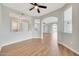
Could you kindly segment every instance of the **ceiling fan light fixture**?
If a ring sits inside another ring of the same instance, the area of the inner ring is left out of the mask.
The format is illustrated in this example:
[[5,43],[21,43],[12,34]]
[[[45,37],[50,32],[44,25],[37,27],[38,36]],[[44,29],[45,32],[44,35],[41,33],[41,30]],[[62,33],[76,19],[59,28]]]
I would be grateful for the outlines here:
[[34,9],[36,9],[39,14],[40,12],[39,8],[43,8],[46,9],[48,7],[46,6],[40,5],[36,3],[29,3],[34,6],[34,8],[33,6],[30,10],[29,8],[30,11]]
[[35,9],[38,9],[40,7],[36,6],[35,5]]

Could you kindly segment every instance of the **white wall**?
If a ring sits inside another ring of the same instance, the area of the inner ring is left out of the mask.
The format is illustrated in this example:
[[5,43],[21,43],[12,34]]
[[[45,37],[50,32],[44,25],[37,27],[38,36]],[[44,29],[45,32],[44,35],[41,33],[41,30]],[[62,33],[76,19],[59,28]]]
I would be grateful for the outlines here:
[[1,4],[0,6],[0,25],[1,23]]
[[[32,27],[31,30],[27,31],[28,30],[24,30],[20,32],[11,32],[10,24],[10,20],[9,13],[12,13],[10,12],[18,14],[20,13],[16,11],[8,8],[2,5],[0,5],[1,6],[3,7],[0,7],[0,16],[1,18],[1,11],[2,13],[2,19],[0,18],[0,21],[2,21],[0,24],[0,46],[4,46],[4,45],[16,42],[26,40],[30,38],[32,38]],[[27,18],[30,22],[31,28],[32,26],[32,22],[33,18],[28,16],[27,17]],[[1,10],[2,8],[2,12]],[[25,26],[27,26],[26,24]],[[24,26],[24,25],[23,24],[23,26]],[[2,30],[1,31],[1,29],[2,29]]]
[[[72,49],[72,50],[77,51],[78,54],[79,52],[79,3],[74,3],[76,4],[72,3],[74,4],[67,4],[62,8],[58,10],[57,10],[54,12],[52,12],[41,17],[41,19],[43,19],[47,17],[57,17],[58,19],[58,42],[60,42]],[[68,34],[70,33],[64,33],[64,25],[63,27],[64,23],[64,20],[63,22],[64,18],[64,11],[70,7],[72,6],[72,18],[73,16],[72,21],[72,33]]]
[[[22,31],[18,32],[12,32],[10,26],[11,28],[11,20],[9,14],[12,13],[20,15],[22,13],[16,10],[14,10],[4,6],[1,4],[0,7],[0,47],[10,44],[21,41],[26,40],[32,38],[39,38],[41,35],[41,29],[40,25],[42,24],[39,23],[38,31],[36,31],[34,26],[35,22],[34,23],[35,20],[36,19],[27,15],[25,15],[27,19],[29,22],[28,26],[27,23],[22,24],[23,28],[22,26]],[[37,18],[36,20],[38,20]],[[2,18],[1,19],[1,17],[2,17]],[[40,20],[40,19],[39,18],[39,20]]]
[[79,4],[72,4],[72,33],[70,34],[66,33],[62,33],[62,37],[63,41],[62,42],[69,47],[78,52],[76,53],[79,53]]

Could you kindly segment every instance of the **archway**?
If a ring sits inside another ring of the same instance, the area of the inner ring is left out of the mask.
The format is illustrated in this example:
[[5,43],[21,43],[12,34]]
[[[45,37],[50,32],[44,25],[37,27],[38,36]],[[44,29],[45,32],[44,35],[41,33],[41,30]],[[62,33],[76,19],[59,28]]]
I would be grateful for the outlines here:
[[57,29],[58,18],[57,17],[49,16],[51,17],[44,18],[42,21],[42,26],[41,30],[42,28],[41,32],[41,36],[43,40],[45,39],[46,40],[47,38],[47,41],[51,39],[56,39],[57,40],[58,35],[57,37],[58,33],[57,35],[58,31],[57,33],[58,27]]

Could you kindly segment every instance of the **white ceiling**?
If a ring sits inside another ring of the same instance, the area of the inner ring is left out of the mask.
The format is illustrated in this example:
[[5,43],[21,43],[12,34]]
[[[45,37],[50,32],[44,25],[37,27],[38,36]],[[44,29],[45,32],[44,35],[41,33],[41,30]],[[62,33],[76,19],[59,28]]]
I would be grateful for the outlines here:
[[31,11],[28,10],[33,7],[31,4],[27,3],[4,3],[3,5],[7,6],[8,7],[19,11],[25,13],[30,16],[41,16],[54,11],[58,9],[63,7],[65,4],[66,3],[38,3],[38,4],[47,6],[47,9],[44,9],[40,8],[40,14],[39,12],[38,14],[36,9],[34,9]]

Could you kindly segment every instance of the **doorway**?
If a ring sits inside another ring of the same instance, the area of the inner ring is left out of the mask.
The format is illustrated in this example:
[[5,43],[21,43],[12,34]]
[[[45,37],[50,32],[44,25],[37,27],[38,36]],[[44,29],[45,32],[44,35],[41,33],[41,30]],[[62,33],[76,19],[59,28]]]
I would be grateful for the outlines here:
[[[50,35],[54,34],[52,35],[56,37],[53,38],[58,39],[57,34],[58,34],[57,31],[58,27],[57,29],[58,18],[56,17],[48,17],[44,19],[43,18],[41,29],[41,38],[44,39],[44,36],[47,36],[48,33],[49,35],[52,34]],[[46,34],[47,35],[45,35],[45,34]]]
[[57,24],[52,24],[52,33],[51,31],[52,35],[52,38],[56,40],[58,39],[58,35],[57,37],[58,34],[57,29],[58,31],[57,27]]

